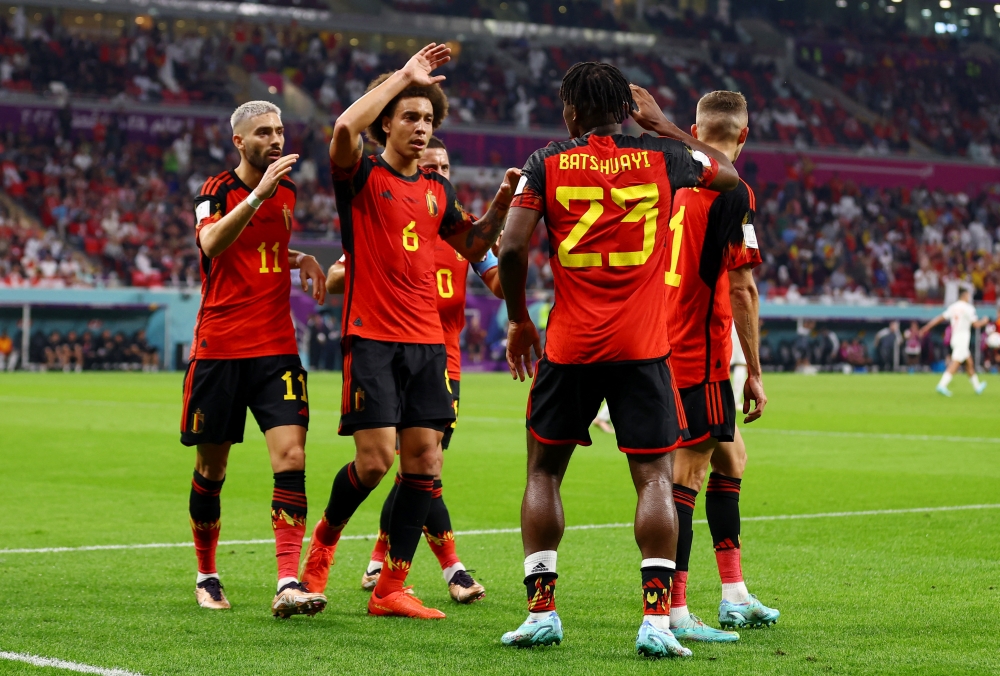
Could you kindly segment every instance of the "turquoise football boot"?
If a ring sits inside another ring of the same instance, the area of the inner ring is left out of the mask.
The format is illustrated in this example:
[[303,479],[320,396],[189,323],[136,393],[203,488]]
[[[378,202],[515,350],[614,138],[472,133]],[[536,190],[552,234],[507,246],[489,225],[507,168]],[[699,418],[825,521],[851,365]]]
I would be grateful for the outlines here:
[[952,393],[947,387],[942,385],[938,385],[935,390],[940,394],[946,397],[951,397]]
[[772,625],[776,623],[780,615],[778,610],[765,607],[754,594],[750,594],[747,603],[732,603],[724,600],[720,602],[719,611],[719,623],[723,628],[758,627],[763,627]]
[[561,643],[563,636],[563,631],[560,618],[555,611],[551,611],[547,616],[541,619],[527,619],[518,629],[504,634],[501,639],[503,645],[525,648],[544,646]]
[[975,392],[977,395],[981,395],[985,390],[987,388],[988,384],[987,382],[980,382],[979,386],[974,388]]
[[638,654],[650,658],[679,657],[691,657],[692,652],[680,644],[671,632],[658,629],[648,620],[644,620],[640,627],[636,641],[636,649]]
[[720,630],[707,625],[696,615],[690,614],[676,625],[671,622],[671,631],[676,639],[683,641],[726,643],[738,641],[740,637],[737,632]]

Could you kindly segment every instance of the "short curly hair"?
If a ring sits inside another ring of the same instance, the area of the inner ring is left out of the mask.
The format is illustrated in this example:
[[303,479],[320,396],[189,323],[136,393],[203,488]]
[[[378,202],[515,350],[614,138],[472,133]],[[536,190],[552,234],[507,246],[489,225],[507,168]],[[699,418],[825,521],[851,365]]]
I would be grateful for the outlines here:
[[[390,101],[366,130],[368,138],[385,147],[388,138],[382,127],[382,117],[393,115],[399,102],[405,98],[421,97],[429,100],[433,110],[433,118],[432,129],[437,130],[449,113],[449,105],[447,96],[438,83],[428,86],[411,86],[406,88]],[[368,93],[388,79],[396,71],[391,71],[381,75],[369,84],[365,92]]]

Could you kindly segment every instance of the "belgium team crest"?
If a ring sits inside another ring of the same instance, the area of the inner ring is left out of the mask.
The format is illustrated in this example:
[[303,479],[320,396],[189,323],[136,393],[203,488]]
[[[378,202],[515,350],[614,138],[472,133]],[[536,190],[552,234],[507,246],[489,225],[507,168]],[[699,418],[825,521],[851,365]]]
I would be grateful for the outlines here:
[[426,198],[426,203],[428,212],[431,217],[435,217],[439,214],[439,209],[436,197],[432,191],[428,189],[425,196]]

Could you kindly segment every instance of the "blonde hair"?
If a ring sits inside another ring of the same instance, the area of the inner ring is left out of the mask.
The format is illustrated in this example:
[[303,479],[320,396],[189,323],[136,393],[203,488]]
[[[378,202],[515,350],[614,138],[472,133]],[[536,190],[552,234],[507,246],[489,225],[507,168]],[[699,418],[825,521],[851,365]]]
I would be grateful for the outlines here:
[[700,99],[697,106],[696,120],[700,140],[709,140],[729,141],[738,139],[742,130],[748,123],[748,112],[746,99],[741,93],[721,90],[708,93]]
[[270,102],[261,100],[255,100],[240,104],[231,115],[230,122],[235,133],[236,126],[245,120],[268,113],[275,113],[280,119],[281,115],[281,109],[276,105]]

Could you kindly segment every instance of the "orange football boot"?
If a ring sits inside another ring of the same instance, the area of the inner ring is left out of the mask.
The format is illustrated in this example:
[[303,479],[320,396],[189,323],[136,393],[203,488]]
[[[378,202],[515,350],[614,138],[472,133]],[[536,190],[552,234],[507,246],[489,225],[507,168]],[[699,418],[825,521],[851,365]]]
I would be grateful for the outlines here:
[[336,543],[329,546],[323,546],[315,535],[322,522],[318,522],[310,540],[307,554],[300,577],[300,582],[309,592],[322,594],[325,590],[328,580],[329,572],[334,560],[334,556],[336,549]]
[[447,616],[439,610],[425,607],[422,602],[412,594],[411,587],[406,587],[398,591],[393,592],[384,597],[379,597],[373,592],[368,602],[368,614],[379,616],[393,616],[408,617],[418,619],[443,619]]

